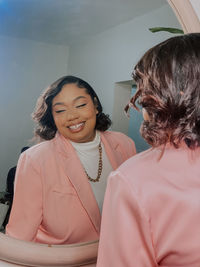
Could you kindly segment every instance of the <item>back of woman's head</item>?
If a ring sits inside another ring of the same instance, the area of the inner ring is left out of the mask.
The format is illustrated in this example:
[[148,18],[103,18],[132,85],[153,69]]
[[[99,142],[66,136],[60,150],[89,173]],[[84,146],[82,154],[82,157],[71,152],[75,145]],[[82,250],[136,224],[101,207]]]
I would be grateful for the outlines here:
[[102,106],[100,101],[96,93],[92,87],[85,81],[77,77],[73,76],[64,76],[57,80],[48,87],[38,99],[35,110],[32,115],[33,120],[36,122],[35,136],[45,140],[49,140],[54,137],[57,130],[53,117],[52,112],[52,102],[54,97],[59,94],[62,89],[64,85],[71,84],[76,84],[80,88],[84,88],[91,98],[96,107],[97,107],[98,113],[96,117],[96,124],[95,129],[102,131],[106,130],[110,127],[111,123],[109,116],[104,114]]
[[134,68],[133,77],[135,80],[138,88],[136,94],[131,100],[136,108],[136,99],[145,108],[149,116],[149,120],[143,122],[141,129],[141,134],[148,143],[154,147],[170,142],[177,148],[182,140],[192,149],[200,145],[200,33],[194,33],[185,35],[173,37],[159,44],[147,51]]

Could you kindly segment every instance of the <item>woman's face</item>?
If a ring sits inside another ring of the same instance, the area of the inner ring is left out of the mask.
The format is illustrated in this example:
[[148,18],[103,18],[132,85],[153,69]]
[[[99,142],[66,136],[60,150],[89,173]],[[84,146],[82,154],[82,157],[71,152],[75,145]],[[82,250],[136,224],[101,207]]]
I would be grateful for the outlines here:
[[52,102],[52,113],[57,130],[66,138],[74,142],[81,143],[88,142],[93,140],[95,136],[96,114],[98,113],[97,109],[92,100],[90,95],[87,93],[85,88],[80,88],[75,84],[65,84],[59,94],[55,96]]

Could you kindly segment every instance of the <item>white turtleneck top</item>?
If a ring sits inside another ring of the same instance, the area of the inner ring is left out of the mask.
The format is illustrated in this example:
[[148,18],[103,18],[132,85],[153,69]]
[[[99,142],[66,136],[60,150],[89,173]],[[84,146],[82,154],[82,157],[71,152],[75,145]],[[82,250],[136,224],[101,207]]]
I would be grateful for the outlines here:
[[[96,178],[98,173],[99,157],[99,151],[98,147],[100,142],[101,142],[100,136],[100,132],[96,130],[96,135],[93,141],[84,143],[76,143],[71,141],[71,143],[77,153],[78,156],[83,166],[87,173],[92,179]],[[101,143],[102,149],[102,161],[103,165],[101,174],[100,179],[98,182],[93,182],[88,180],[91,186],[97,202],[101,213],[102,211],[102,207],[107,183],[107,179],[109,174],[113,170],[109,160],[106,154],[103,143]]]

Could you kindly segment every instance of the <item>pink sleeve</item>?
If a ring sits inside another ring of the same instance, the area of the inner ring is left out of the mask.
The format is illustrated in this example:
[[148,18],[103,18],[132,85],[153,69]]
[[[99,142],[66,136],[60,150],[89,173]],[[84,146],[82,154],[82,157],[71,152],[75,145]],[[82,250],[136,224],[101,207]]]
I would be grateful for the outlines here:
[[6,234],[19,239],[27,241],[34,241],[38,228],[41,223],[42,219],[42,187],[40,174],[38,169],[33,164],[32,160],[24,152],[20,158],[18,162],[15,180],[14,200],[8,224],[6,228]]
[[104,203],[100,238],[100,242],[98,256],[97,267],[120,267],[124,266],[129,267],[135,266],[140,267],[140,266],[145,267],[157,266],[154,253],[154,250],[151,237],[150,225],[149,220],[140,204],[137,200],[137,197],[126,179],[117,171],[110,174]]

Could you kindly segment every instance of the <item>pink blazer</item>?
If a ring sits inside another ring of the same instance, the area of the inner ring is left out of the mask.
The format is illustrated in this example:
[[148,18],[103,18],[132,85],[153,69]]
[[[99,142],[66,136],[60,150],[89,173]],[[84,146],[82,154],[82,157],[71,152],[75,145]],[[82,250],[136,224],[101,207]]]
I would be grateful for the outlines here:
[[[16,174],[14,200],[9,222],[6,228],[6,233],[11,236],[22,240],[29,241],[52,244],[64,244],[84,242],[99,239],[100,215],[99,208],[86,175],[78,157],[70,142],[57,133],[54,139],[40,143],[21,154],[18,164]],[[134,142],[129,138],[123,134],[116,132],[101,132],[101,139],[108,157],[114,170],[127,159],[136,153]]]
[[104,202],[97,267],[153,267],[157,266],[168,267],[184,266],[185,267],[200,267],[200,148],[192,152],[183,145],[178,149],[168,146],[165,150],[164,154],[160,161],[161,149],[150,149],[133,157],[120,166],[117,170],[111,173],[109,179]]

